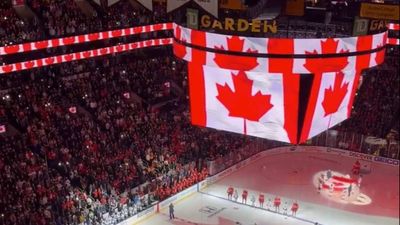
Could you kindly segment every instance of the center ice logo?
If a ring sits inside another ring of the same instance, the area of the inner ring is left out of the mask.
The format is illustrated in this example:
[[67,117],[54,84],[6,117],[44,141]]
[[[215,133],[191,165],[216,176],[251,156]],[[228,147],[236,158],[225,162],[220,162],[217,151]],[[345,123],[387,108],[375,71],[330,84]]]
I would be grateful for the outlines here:
[[209,218],[214,216],[215,215],[219,214],[221,212],[227,208],[221,208],[219,209],[215,207],[211,206],[205,206],[203,207],[198,211],[205,214],[209,214],[208,215]]
[[322,196],[329,199],[339,203],[347,204],[362,205],[367,205],[372,202],[371,198],[364,194],[360,190],[361,182],[361,178],[353,178],[349,175],[345,175],[341,173],[334,171],[327,170],[329,171],[320,171],[314,175],[313,179],[313,183],[315,187]]
[[218,209],[216,207],[210,206],[206,206],[202,208],[199,210],[199,211],[206,214],[211,214],[215,213]]

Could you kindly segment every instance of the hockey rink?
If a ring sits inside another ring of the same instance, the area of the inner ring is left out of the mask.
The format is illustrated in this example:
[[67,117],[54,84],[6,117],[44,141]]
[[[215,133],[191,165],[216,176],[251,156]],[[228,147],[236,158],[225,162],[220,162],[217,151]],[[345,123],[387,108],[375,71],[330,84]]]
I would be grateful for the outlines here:
[[[371,164],[371,172],[364,175],[358,191],[369,199],[365,204],[359,205],[319,193],[315,185],[315,176],[322,171],[330,170],[335,173],[344,175],[351,174],[351,168],[356,159],[349,157],[324,153],[302,152],[293,152],[270,155],[260,158],[248,165],[230,174],[199,192],[177,202],[175,206],[175,220],[169,220],[168,209],[164,209],[159,213],[139,223],[143,225],[167,225],[171,224],[180,225],[198,224],[205,225],[276,225],[280,224],[297,225],[309,224],[338,225],[399,225],[399,167],[376,163]],[[260,193],[264,194],[270,210],[263,209],[251,206],[250,196],[254,195],[257,200]],[[287,201],[289,208],[294,200],[297,200],[300,206],[296,218],[289,216],[283,215],[283,207]],[[268,199],[272,199],[276,196],[281,196],[282,202],[279,214],[273,211]],[[226,192],[229,185],[238,190],[239,196],[238,202],[228,200]],[[250,193],[246,204],[241,204],[241,193],[245,189]]]

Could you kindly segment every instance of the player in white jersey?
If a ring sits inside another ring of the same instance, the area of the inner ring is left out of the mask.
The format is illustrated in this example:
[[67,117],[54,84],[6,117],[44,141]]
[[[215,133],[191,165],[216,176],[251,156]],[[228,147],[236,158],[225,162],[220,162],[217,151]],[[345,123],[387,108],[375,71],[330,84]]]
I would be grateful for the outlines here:
[[364,176],[360,175],[357,180],[357,184],[359,188],[360,188],[363,177]]

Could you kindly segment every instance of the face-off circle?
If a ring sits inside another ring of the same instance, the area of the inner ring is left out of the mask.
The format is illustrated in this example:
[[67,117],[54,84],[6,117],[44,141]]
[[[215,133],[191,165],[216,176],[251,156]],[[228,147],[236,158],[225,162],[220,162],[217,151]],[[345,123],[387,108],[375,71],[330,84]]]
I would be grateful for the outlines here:
[[322,196],[338,203],[346,204],[361,205],[367,205],[372,202],[371,198],[364,194],[360,192],[360,179],[350,177],[350,175],[346,175],[336,171],[326,170],[328,171],[320,171],[316,173],[313,177],[313,183],[315,187]]

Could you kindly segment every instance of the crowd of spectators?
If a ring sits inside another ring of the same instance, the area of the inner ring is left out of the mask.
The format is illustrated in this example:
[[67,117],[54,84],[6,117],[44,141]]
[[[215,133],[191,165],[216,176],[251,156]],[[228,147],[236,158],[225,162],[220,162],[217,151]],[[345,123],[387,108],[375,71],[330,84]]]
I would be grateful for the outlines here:
[[10,45],[14,44],[19,43],[41,39],[43,38],[43,33],[40,28],[38,19],[34,18],[30,20],[24,20],[19,17],[15,11],[11,6],[11,1],[0,1],[0,46]]
[[355,99],[354,108],[350,119],[344,122],[339,128],[340,130],[352,132],[381,138],[385,138],[391,130],[398,130],[398,122],[400,108],[398,103],[400,99],[399,54],[399,47],[394,47],[389,50],[384,63],[376,68],[370,70],[363,75],[362,80],[362,84]]
[[153,7],[153,13],[143,8],[134,8],[127,0],[122,0],[108,7],[89,7],[89,9],[81,9],[74,0],[26,0],[26,6],[33,11],[33,17],[22,19],[11,6],[11,1],[0,1],[0,46],[8,45],[30,41],[46,39],[80,34],[134,26],[152,23],[165,22],[170,18],[166,14],[166,8],[165,4],[155,3]]
[[[207,177],[206,162],[227,156],[239,161],[248,155],[235,153],[252,142],[253,138],[191,126],[186,93],[186,73],[183,62],[161,54],[162,49],[157,49],[157,54],[126,55],[75,62],[54,67],[37,69],[0,77],[0,122],[10,124],[16,129],[12,134],[0,135],[0,225],[35,224],[39,225],[90,224],[113,224],[144,209],[155,201],[163,199]],[[7,3],[0,3],[0,26],[0,45],[54,37],[112,29],[142,24],[166,21],[165,5],[154,5],[155,13],[149,14],[144,10],[136,10],[126,1],[122,1],[108,8],[97,10],[91,15],[84,15],[73,0],[28,0],[29,4],[38,18],[28,21],[21,20]],[[399,91],[398,85],[398,57],[394,59],[388,58],[387,63],[366,75],[356,100],[353,118],[341,125],[340,129],[384,137],[392,128],[398,112]],[[156,106],[161,102],[168,102],[164,105]]]
[[[36,70],[21,74],[9,76],[4,84],[0,107],[3,116],[19,130],[14,136],[1,137],[0,163],[1,193],[8,193],[0,197],[1,224],[79,224],[85,221],[95,224],[110,220],[115,222],[115,216],[104,216],[114,212],[120,220],[137,212],[154,201],[163,199],[204,178],[207,174],[205,161],[216,155],[226,154],[233,149],[238,149],[249,141],[237,135],[226,134],[190,126],[187,100],[184,96],[155,111],[148,102],[156,97],[152,93],[162,92],[166,77],[171,82],[179,82],[184,83],[184,79],[178,78],[184,70],[176,69],[182,67],[182,62],[174,61],[172,57],[142,59],[126,65],[125,59],[133,56],[127,55],[114,58],[107,58],[63,65],[57,68]],[[149,88],[143,92],[139,91],[141,84]],[[167,66],[154,66],[163,64]]]

